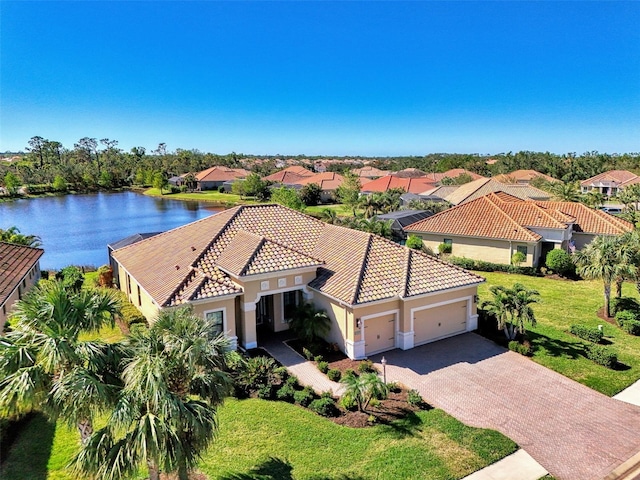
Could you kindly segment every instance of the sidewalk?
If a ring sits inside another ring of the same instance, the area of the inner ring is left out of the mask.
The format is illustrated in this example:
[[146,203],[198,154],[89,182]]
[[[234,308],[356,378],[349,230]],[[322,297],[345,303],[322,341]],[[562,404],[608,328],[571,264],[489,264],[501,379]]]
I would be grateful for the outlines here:
[[547,471],[540,465],[527,453],[521,449],[493,464],[466,477],[461,480],[537,480],[546,475]]
[[640,406],[640,380],[639,380],[624,390],[613,396],[612,398],[636,405]]

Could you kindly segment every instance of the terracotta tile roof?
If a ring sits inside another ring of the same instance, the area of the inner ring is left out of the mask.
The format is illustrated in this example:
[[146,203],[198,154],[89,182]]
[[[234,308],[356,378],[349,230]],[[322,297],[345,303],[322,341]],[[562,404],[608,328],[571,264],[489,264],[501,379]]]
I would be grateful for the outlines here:
[[435,188],[435,183],[432,182],[424,178],[411,178],[399,177],[395,175],[388,175],[369,182],[364,183],[361,188],[361,192],[384,192],[394,188],[399,188],[405,190],[405,192],[418,194],[426,190]]
[[558,180],[548,175],[543,174],[534,170],[518,170],[505,174],[500,174],[493,177],[497,181],[503,183],[507,183],[529,182],[535,178],[540,177],[550,182],[557,182]]
[[630,223],[598,210],[593,210],[582,204],[569,202],[551,202],[525,201],[502,192],[490,194],[452,208],[410,225],[404,229],[409,232],[424,232],[458,236],[490,238],[528,242],[538,242],[542,237],[531,228],[565,229],[571,223],[574,231],[596,234],[615,235],[634,229]]
[[324,172],[316,174],[312,176],[308,176],[301,179],[297,184],[300,185],[305,185],[314,183],[320,186],[322,191],[332,191],[337,189],[344,182],[344,177],[334,172]]
[[[432,292],[442,290],[444,285],[448,288],[462,287],[468,285],[467,281],[464,277],[464,273],[469,273],[461,268],[425,255],[411,249],[408,264],[407,280],[403,297],[409,297],[422,294],[425,292]],[[475,275],[477,283],[483,282],[485,278]]]
[[587,179],[580,182],[581,186],[586,186],[597,185],[601,183],[606,185],[621,186],[636,183],[640,180],[637,175],[632,172],[624,170],[609,170],[611,171],[604,172]]
[[227,181],[240,178],[245,178],[250,172],[244,169],[235,169],[222,166],[215,166],[197,173],[195,177],[197,181]]
[[[230,278],[231,273],[241,282],[242,277],[299,268],[317,267],[317,277],[309,283],[309,287],[349,304],[359,304],[381,299],[422,294],[463,285],[474,285],[483,281],[481,277],[438,261],[421,253],[416,255],[425,258],[416,260],[421,265],[431,265],[429,272],[438,273],[437,277],[419,278],[421,274],[411,271],[409,249],[371,234],[328,224],[279,205],[253,205],[232,208],[218,214],[115,251],[113,255],[161,306],[178,304],[186,301],[239,293],[242,289]],[[413,278],[412,288],[406,283]]]
[[45,253],[42,249],[0,242],[0,305],[3,305],[11,294],[20,284],[31,269],[36,265],[40,258]]
[[301,178],[315,175],[314,173],[301,166],[291,166],[270,175],[266,176],[261,179],[265,180],[270,181],[278,183],[289,184],[296,184]]
[[445,178],[449,178],[453,179],[461,175],[465,174],[470,176],[474,180],[485,178],[487,178],[475,173],[461,168],[457,168],[455,169],[451,169],[445,172],[439,173],[429,173],[424,176],[434,183],[440,182]]
[[471,201],[493,192],[503,191],[511,195],[524,200],[530,199],[537,200],[549,200],[551,195],[541,190],[526,184],[504,184],[490,178],[482,178],[460,186],[450,194],[446,195],[445,200],[455,205]]
[[381,170],[377,168],[370,166],[364,166],[364,167],[351,170],[353,174],[361,178],[370,178],[368,179],[380,177],[388,175],[391,172],[386,170]]
[[392,175],[403,178],[414,178],[423,177],[427,175],[426,172],[423,171],[416,168],[407,168],[396,172],[392,172],[391,176]]

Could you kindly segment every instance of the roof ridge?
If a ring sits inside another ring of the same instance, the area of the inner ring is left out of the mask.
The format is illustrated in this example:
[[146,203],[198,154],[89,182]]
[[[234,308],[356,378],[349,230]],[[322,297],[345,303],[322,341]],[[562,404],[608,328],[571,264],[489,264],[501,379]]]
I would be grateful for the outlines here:
[[[534,240],[538,240],[534,236],[534,232],[530,231],[526,226],[522,225],[516,221],[496,204],[488,198],[488,197],[494,193],[487,195],[478,199],[487,199],[491,205],[512,224],[520,228],[525,230],[526,235]],[[502,203],[507,203],[506,201]],[[526,202],[521,202],[524,203]]]
[[355,305],[359,296],[359,292],[362,285],[363,275],[365,270],[368,263],[368,258],[371,250],[373,235],[374,234],[368,233],[368,237],[367,246],[365,250],[364,256],[360,266],[360,269],[356,285],[353,296],[350,303],[353,305]]
[[193,279],[193,277],[199,273],[203,276],[205,275],[194,267],[192,265],[189,272],[178,284],[167,297],[163,302],[162,306],[169,306],[173,297]]
[[212,237],[212,238],[192,263],[191,266],[196,268],[197,264],[201,261],[217,240],[230,228],[231,224],[237,217],[242,210],[246,206],[242,205],[237,207],[231,207],[233,208],[237,208],[236,212],[227,220],[223,227],[219,229],[218,233]]
[[405,246],[406,252],[406,260],[404,263],[403,275],[403,279],[404,279],[399,292],[398,293],[401,298],[406,298],[409,286],[409,275],[411,271],[411,267],[413,259],[413,249]]
[[[538,204],[535,202],[530,202],[526,201],[523,203],[533,205],[542,212],[545,216],[549,218],[554,222],[555,222],[559,224],[563,224],[564,223],[554,217],[546,210],[548,209]],[[552,209],[555,211],[566,217],[573,217],[575,222],[575,218],[570,215],[566,214],[558,209]]]
[[261,239],[260,240],[249,257],[240,271],[238,276],[244,276],[249,266],[254,260],[256,257],[258,252],[264,245],[267,240],[264,236],[260,236],[251,232],[243,232],[244,233],[248,233],[257,237]]
[[18,244],[10,242],[2,241],[0,241],[0,243],[14,247],[19,247],[34,250],[38,250],[44,252],[44,249],[39,247],[35,247],[27,245]]

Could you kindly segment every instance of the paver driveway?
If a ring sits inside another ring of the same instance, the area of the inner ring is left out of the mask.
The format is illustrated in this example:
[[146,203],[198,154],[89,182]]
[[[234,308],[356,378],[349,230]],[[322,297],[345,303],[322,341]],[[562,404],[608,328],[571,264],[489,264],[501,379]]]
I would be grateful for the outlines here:
[[[388,362],[386,369],[387,381],[398,381],[411,388],[417,389],[428,403],[444,410],[465,423],[473,426],[496,429],[514,440],[555,477],[565,480],[582,480],[601,479],[617,466],[640,451],[640,408],[606,396],[537,364],[521,355],[508,351],[475,334],[465,334],[405,351],[395,350],[384,354]],[[373,359],[378,364],[383,356],[377,354]]]

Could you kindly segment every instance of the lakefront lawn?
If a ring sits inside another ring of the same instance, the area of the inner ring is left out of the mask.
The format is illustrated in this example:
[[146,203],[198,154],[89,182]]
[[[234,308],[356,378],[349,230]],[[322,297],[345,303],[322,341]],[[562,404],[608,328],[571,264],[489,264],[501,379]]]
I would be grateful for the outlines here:
[[[414,479],[459,479],[500,459],[516,450],[515,443],[498,432],[468,427],[438,409],[422,411],[390,424],[364,428],[353,428],[341,426],[298,406],[287,403],[254,399],[241,400],[229,399],[219,411],[220,432],[214,444],[204,455],[199,470],[212,480],[263,479],[335,479],[342,478],[365,479],[391,478]],[[55,425],[46,422],[42,416],[36,416],[25,427],[9,453],[0,473],[2,480],[33,478],[64,480],[76,478],[65,466],[73,456],[78,443],[78,432],[59,423]],[[144,471],[137,478],[145,478]]]
[[[538,322],[535,327],[527,326],[529,338],[534,349],[532,360],[607,395],[612,396],[630,385],[640,378],[640,338],[627,334],[618,327],[598,318],[597,312],[604,305],[602,281],[575,281],[501,273],[476,272],[488,280],[479,287],[479,305],[492,297],[488,287],[495,285],[511,286],[517,282],[540,293],[539,303],[532,305]],[[588,342],[568,333],[571,324],[583,324],[595,328],[599,325],[603,325],[605,343],[617,352],[620,365],[614,370],[596,364],[583,355],[583,346]],[[634,284],[624,284],[623,296],[639,297]]]

